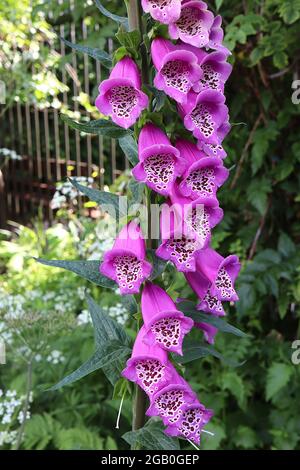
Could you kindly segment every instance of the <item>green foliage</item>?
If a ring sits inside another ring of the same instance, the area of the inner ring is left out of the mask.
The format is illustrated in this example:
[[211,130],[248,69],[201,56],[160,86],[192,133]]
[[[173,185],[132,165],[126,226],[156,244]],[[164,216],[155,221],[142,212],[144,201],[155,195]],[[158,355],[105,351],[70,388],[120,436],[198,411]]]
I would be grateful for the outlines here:
[[149,450],[179,450],[180,448],[177,439],[172,438],[166,435],[163,431],[163,427],[161,423],[150,420],[144,427],[136,431],[131,431],[124,434],[123,437],[128,444],[133,445],[135,449],[142,447]]
[[77,44],[74,44],[67,40],[63,38],[60,39],[65,43],[65,44],[78,52],[84,53],[97,60],[109,69],[112,65],[112,61],[108,53],[99,49]]

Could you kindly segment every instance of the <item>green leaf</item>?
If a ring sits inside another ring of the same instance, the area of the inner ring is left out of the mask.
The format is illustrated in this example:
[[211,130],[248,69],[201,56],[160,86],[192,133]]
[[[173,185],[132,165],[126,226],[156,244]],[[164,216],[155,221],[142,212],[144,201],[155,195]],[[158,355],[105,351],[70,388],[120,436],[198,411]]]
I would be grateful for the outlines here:
[[228,390],[236,399],[239,405],[239,407],[243,409],[245,407],[246,397],[246,392],[244,384],[240,376],[236,372],[232,371],[227,371],[222,374],[221,381],[221,385],[223,390]]
[[138,306],[134,296],[132,295],[125,295],[121,297],[121,302],[130,314],[134,315],[138,310]]
[[222,354],[209,345],[207,345],[198,341],[190,340],[188,338],[184,340],[183,347],[183,356],[178,356],[180,355],[173,354],[177,361],[181,364],[185,364],[193,361],[197,359],[206,357],[211,355],[219,359],[226,364],[232,367],[239,367],[245,363],[238,363],[229,359],[225,358]]
[[259,179],[254,179],[249,185],[247,191],[247,198],[250,203],[254,206],[261,215],[263,215],[267,207],[268,195],[271,191],[271,183],[269,179],[265,178],[261,178]]
[[39,258],[35,258],[37,262],[45,265],[50,266],[61,268],[75,273],[87,280],[94,283],[99,286],[107,288],[115,288],[116,284],[108,278],[99,273],[99,268],[100,262],[96,260],[87,260],[89,261],[81,260],[68,261],[66,260],[48,260]]
[[269,402],[280,390],[287,385],[292,374],[293,369],[290,365],[283,363],[274,362],[268,370],[267,374],[266,391],[266,398]]
[[123,26],[124,29],[127,30],[129,29],[129,25],[128,20],[126,17],[122,17],[114,14],[109,11],[101,4],[100,0],[96,0],[96,4],[98,8],[102,14]]
[[112,60],[109,54],[106,52],[99,49],[81,45],[77,44],[75,44],[61,37],[60,39],[68,46],[75,50],[79,52],[84,53],[97,60],[108,69],[111,68],[112,64]]
[[287,54],[283,51],[276,51],[274,55],[273,56],[273,60],[274,66],[281,70],[282,69],[287,66],[289,62],[289,58]]
[[132,201],[134,204],[138,204],[142,202],[145,189],[145,184],[141,183],[140,183],[133,178],[132,178],[129,183],[128,187],[132,195]]
[[115,320],[110,317],[88,294],[87,296],[88,308],[92,318],[94,328],[95,336],[95,340],[96,346],[100,346],[107,343],[111,341],[115,341],[127,346],[130,344],[130,339],[121,325]]
[[134,166],[138,163],[138,147],[135,139],[130,135],[127,135],[123,137],[118,140],[120,146],[130,163]]
[[145,88],[154,95],[154,111],[157,112],[161,110],[164,105],[166,101],[167,97],[164,92],[161,91],[155,88],[154,86],[150,85],[145,85]]
[[216,7],[217,11],[220,9],[223,3],[223,0],[215,0]]
[[117,195],[112,193],[95,189],[79,184],[75,179],[69,178],[70,181],[75,188],[86,196],[92,201],[96,202],[100,206],[113,217],[118,219],[127,215],[127,209],[126,198]]
[[86,122],[78,122],[72,119],[65,114],[60,114],[61,119],[72,128],[73,128],[79,131],[87,134],[104,135],[108,137],[115,138],[120,138],[131,133],[131,131],[126,130],[118,126],[110,121],[111,120],[102,119]]
[[113,363],[118,360],[124,359],[129,356],[131,351],[130,348],[124,346],[116,341],[111,341],[109,345],[103,347],[95,352],[88,360],[72,373],[65,377],[55,385],[47,390],[52,391],[57,390],[61,388],[66,385],[68,385],[77,381],[91,373],[101,368],[105,368]]
[[203,322],[211,325],[219,329],[219,331],[232,334],[236,336],[244,338],[249,337],[247,334],[220,318],[215,316],[202,313],[195,308],[193,302],[185,302],[180,302],[177,307],[187,316],[191,318],[196,322]]
[[121,30],[119,30],[115,36],[122,46],[132,50],[137,51],[139,46],[141,42],[141,35],[139,31],[138,30],[134,30],[129,32],[125,32]]
[[156,250],[150,249],[147,250],[147,255],[151,264],[152,264],[153,268],[150,278],[151,282],[153,280],[162,274],[167,264],[167,261],[163,260],[160,258],[156,256],[155,251]]
[[103,311],[100,306],[96,304],[90,296],[87,296],[88,307],[91,315],[94,328],[95,346],[95,353],[83,364],[77,369],[48,390],[56,390],[64,386],[72,383],[101,368],[113,385],[120,379],[120,372],[124,367],[125,359],[131,354],[130,339],[123,328],[113,319]]
[[164,433],[163,426],[159,423],[154,422],[150,420],[147,425],[140,429],[136,431],[132,431],[125,433],[122,437],[129,445],[137,447],[142,447],[147,450],[180,450],[179,444],[177,439],[168,436]]
[[295,252],[296,251],[296,247],[295,245],[289,236],[285,233],[281,233],[278,243],[278,250],[284,257],[288,257],[292,256]]
[[281,0],[283,1],[277,3],[279,3],[279,13],[280,15],[283,19],[285,23],[290,25],[291,24],[297,21],[300,17],[300,0]]

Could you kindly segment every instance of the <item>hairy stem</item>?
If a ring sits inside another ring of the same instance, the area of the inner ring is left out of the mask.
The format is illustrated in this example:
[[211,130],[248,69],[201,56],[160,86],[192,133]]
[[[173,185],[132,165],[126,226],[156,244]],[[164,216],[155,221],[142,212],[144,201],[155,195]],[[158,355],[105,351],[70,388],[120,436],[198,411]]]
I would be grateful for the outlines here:
[[[127,0],[127,5],[129,25],[130,31],[137,30],[140,32],[141,37],[140,52],[142,60],[141,72],[143,84],[148,83],[148,65],[147,54],[143,40],[143,26],[141,4],[140,0]],[[135,431],[144,426],[146,417],[145,416],[147,405],[147,397],[144,391],[142,390],[136,385],[135,396],[133,404],[133,411],[132,430]],[[151,195],[147,191],[148,205],[148,235],[147,244],[148,248],[151,248],[151,224],[150,203]],[[132,447],[133,450],[136,447]]]

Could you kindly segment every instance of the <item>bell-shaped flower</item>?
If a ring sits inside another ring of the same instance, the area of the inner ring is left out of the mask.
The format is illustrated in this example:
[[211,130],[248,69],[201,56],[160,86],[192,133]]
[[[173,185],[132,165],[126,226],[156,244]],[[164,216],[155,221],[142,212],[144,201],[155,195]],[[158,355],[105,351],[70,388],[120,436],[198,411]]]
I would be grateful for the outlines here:
[[206,3],[198,0],[191,0],[183,3],[182,5],[180,17],[169,25],[169,34],[172,39],[180,39],[184,42],[199,48],[206,46],[209,43],[210,31],[213,24],[214,18],[213,14],[209,11],[208,11]]
[[165,387],[170,381],[174,372],[174,369],[169,360],[166,351],[164,350],[156,344],[146,344],[144,340],[146,330],[144,326],[140,330],[135,341],[131,357],[127,362],[126,367],[122,372],[122,376],[133,382],[137,383],[149,396],[151,398],[159,390]]
[[217,189],[225,182],[229,175],[229,171],[224,166],[220,159],[206,156],[203,152],[200,151],[196,145],[184,140],[177,140],[176,147],[187,163],[187,168],[182,176],[182,180],[179,186],[179,190],[184,196],[189,197],[194,200],[199,204],[214,206],[218,206],[217,193]]
[[182,312],[178,311],[175,304],[168,294],[160,287],[149,282],[147,282],[143,290],[141,300],[141,307],[146,333],[143,340],[150,345],[156,344],[165,350],[175,352],[182,355],[182,343],[185,336],[193,326],[193,319],[184,316]]
[[213,411],[209,409],[206,409],[199,401],[199,405],[189,405],[183,408],[182,413],[178,421],[174,424],[168,426],[165,431],[167,435],[174,436],[179,436],[188,439],[198,445],[200,445],[200,438],[201,432],[206,424],[208,423],[213,415]]
[[157,256],[165,260],[169,260],[173,262],[179,272],[187,272],[196,270],[196,254],[203,248],[201,240],[198,238],[196,233],[189,229],[185,221],[181,216],[180,211],[176,210],[169,204],[164,204],[161,209],[160,226],[161,238],[162,242],[155,252]]
[[186,104],[177,105],[179,112],[183,118],[185,127],[189,130],[193,132],[194,137],[208,143],[216,145],[222,142],[223,129],[222,128],[223,124],[228,121],[228,108],[224,103],[225,99],[224,95],[218,91],[212,90],[205,90],[197,94],[191,90],[188,95],[188,100]]
[[139,163],[133,168],[132,173],[136,180],[144,182],[152,189],[158,193],[167,196],[170,192],[176,178],[182,174],[185,169],[186,165],[184,161],[180,156],[179,150],[172,146],[166,134],[160,129],[152,124],[146,124],[141,131],[138,144]]
[[142,6],[144,11],[152,16],[152,18],[164,24],[168,24],[175,21],[180,17],[181,7],[181,0],[142,0]]
[[224,86],[232,71],[232,67],[226,60],[227,58],[225,54],[220,51],[217,51],[209,53],[204,53],[204,56],[200,63],[203,75],[199,82],[196,83],[193,88],[195,92],[200,92],[204,90],[215,90],[224,93]]
[[227,153],[223,147],[222,145],[218,145],[208,144],[202,141],[198,141],[197,144],[198,148],[208,155],[209,156],[224,159],[227,157]]
[[192,238],[196,237],[199,241],[201,247],[205,248],[210,244],[211,236],[211,229],[221,222],[223,215],[223,210],[219,207],[215,205],[213,201],[210,201],[204,205],[197,202],[197,200],[192,200],[191,198],[183,196],[179,190],[177,182],[176,182],[170,195],[170,206],[174,211],[178,219],[184,221],[186,225],[188,234],[190,232]]
[[214,250],[211,248],[205,248],[207,249],[197,252],[197,270],[211,282],[210,290],[211,294],[216,297],[221,301],[238,301],[238,296],[234,288],[234,283],[240,270],[240,265],[237,255],[231,255],[225,258],[224,258]]
[[142,112],[148,105],[148,98],[146,94],[141,91],[141,78],[139,70],[136,64],[131,58],[126,56],[117,63],[112,70],[108,79],[103,81],[99,87],[99,94],[96,100],[95,104],[99,111],[105,115],[110,116],[113,122],[126,129],[133,125],[137,120]]
[[156,88],[163,91],[169,96],[179,103],[183,104],[187,102],[188,93],[192,88],[195,83],[199,81],[202,76],[202,72],[195,54],[187,50],[179,49],[168,40],[161,38],[157,38],[153,40],[151,47],[151,54],[153,63],[157,72],[157,73],[154,79],[154,84]]
[[207,46],[208,48],[216,50],[223,52],[227,56],[231,55],[231,53],[228,48],[226,48],[223,44],[224,33],[222,27],[222,17],[218,14],[214,19],[213,23],[210,30],[209,39]]
[[218,316],[224,316],[225,312],[221,302],[218,297],[212,294],[210,289],[211,283],[201,272],[197,271],[192,273],[186,273],[185,275],[186,279],[193,290],[196,294],[199,300],[197,307],[198,310]]
[[156,393],[153,397],[149,408],[146,413],[147,416],[157,416],[161,417],[165,425],[171,425],[178,422],[187,405],[199,406],[199,402],[196,395],[186,381],[175,371],[172,379],[168,385]]
[[123,228],[114,243],[113,248],[104,254],[103,261],[99,268],[102,274],[115,281],[119,286],[121,294],[131,294],[138,293],[141,285],[150,275],[152,270],[151,264],[145,259],[146,253],[145,241],[140,228],[135,222],[132,221]]

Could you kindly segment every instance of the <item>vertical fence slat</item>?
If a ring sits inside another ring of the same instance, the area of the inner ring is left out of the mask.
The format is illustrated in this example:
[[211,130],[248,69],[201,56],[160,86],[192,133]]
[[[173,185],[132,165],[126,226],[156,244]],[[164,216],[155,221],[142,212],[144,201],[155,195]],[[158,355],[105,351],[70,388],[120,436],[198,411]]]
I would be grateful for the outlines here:
[[[92,172],[92,144],[91,135],[87,135],[86,137],[87,151],[87,176],[90,176]],[[90,92],[89,79],[89,59],[87,55],[88,54],[84,54],[84,89],[85,93],[89,96]],[[86,40],[88,35],[87,32],[87,27],[85,22],[83,19],[82,26],[82,34],[83,40]]]

